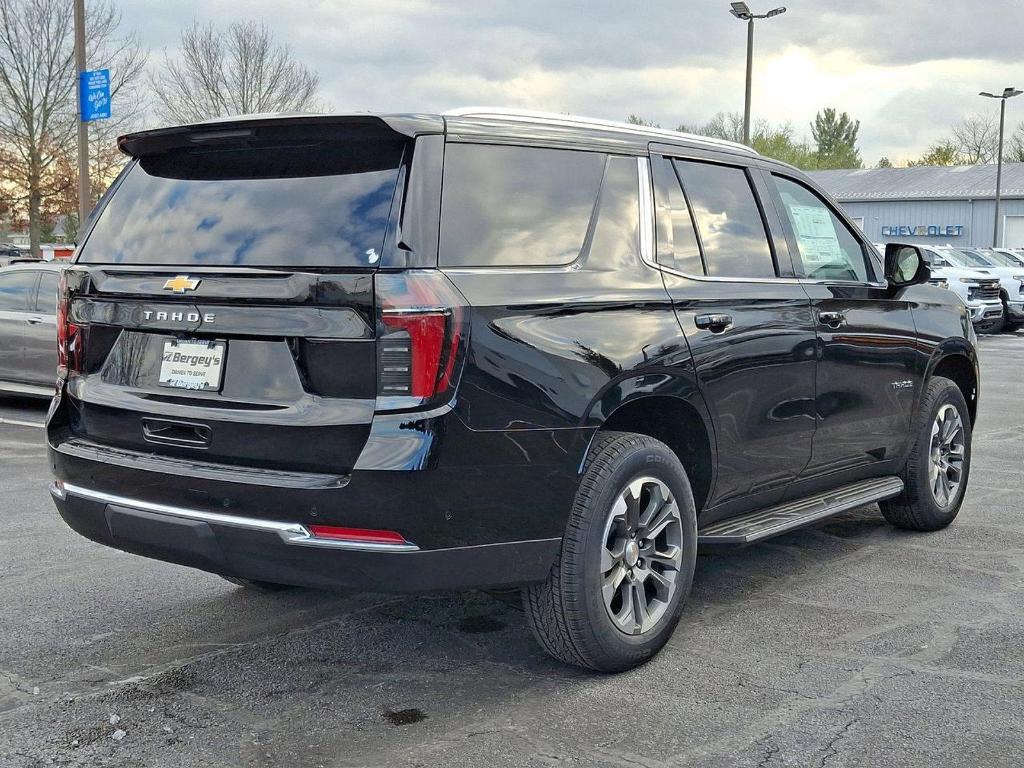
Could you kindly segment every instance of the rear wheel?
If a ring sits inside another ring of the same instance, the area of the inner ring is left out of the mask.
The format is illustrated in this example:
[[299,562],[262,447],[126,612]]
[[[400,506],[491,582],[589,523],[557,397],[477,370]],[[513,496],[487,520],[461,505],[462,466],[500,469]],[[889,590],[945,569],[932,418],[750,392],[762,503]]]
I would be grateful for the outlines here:
[[623,671],[645,662],[664,646],[677,624],[692,583],[696,552],[696,514],[689,481],[675,453],[652,437],[628,433],[607,432],[596,437],[575,500],[558,559],[546,581],[524,589],[524,609],[538,642],[553,656],[566,663],[604,672]]
[[942,377],[932,377],[923,397],[915,443],[902,476],[906,487],[901,495],[880,504],[883,514],[889,522],[898,527],[912,530],[933,531],[946,527],[956,518],[963,501],[969,476],[971,452],[971,425],[969,412],[963,394],[954,382]]

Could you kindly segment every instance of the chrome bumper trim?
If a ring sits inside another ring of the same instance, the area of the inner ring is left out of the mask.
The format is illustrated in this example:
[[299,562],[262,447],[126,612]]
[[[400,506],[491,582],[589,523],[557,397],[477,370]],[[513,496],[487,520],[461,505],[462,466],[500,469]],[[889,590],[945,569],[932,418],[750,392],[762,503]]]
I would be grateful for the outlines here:
[[397,553],[417,551],[419,547],[409,542],[398,544],[347,541],[315,537],[303,524],[266,520],[204,511],[128,498],[57,481],[50,486],[50,494],[63,502],[69,495],[100,503],[111,504],[141,511],[242,529],[277,533],[285,544],[356,551]]

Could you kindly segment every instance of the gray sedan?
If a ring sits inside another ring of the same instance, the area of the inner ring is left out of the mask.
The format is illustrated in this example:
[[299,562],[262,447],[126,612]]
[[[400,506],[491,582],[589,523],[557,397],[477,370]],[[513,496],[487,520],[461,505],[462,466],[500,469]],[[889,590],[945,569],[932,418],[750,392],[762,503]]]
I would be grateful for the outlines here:
[[41,262],[29,264],[17,264],[0,269],[0,392],[49,397],[53,395],[57,364],[56,331],[56,303],[60,271],[66,266],[62,263]]

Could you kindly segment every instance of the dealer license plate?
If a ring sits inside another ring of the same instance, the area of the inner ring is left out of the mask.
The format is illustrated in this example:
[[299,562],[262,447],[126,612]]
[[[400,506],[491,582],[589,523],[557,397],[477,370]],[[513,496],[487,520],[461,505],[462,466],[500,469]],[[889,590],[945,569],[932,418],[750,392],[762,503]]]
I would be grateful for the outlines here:
[[165,342],[159,376],[159,385],[167,387],[205,391],[215,391],[220,389],[226,346],[225,342],[210,342],[198,340],[177,340]]

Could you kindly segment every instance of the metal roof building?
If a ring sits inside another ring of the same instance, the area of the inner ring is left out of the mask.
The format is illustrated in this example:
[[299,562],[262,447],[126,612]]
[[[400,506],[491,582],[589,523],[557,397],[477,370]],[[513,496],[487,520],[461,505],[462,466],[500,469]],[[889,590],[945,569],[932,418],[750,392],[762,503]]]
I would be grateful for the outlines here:
[[[966,166],[894,168],[838,170],[810,172],[810,176],[837,199],[874,242],[903,241],[942,244],[992,246],[996,165]],[[1024,247],[1024,163],[1004,163],[1000,215],[1000,245]]]

